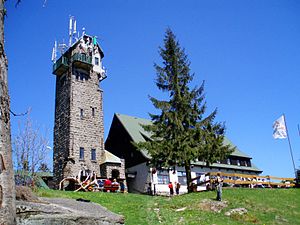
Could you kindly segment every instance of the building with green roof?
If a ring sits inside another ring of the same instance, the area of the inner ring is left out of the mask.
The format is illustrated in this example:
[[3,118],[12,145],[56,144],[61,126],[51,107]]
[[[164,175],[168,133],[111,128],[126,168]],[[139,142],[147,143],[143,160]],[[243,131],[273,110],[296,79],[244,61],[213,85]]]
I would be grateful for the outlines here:
[[[159,170],[155,173],[153,173],[153,169],[149,165],[151,157],[146,150],[139,151],[135,147],[133,143],[143,142],[149,140],[151,135],[146,131],[145,131],[141,125],[147,125],[151,124],[151,120],[116,113],[114,116],[107,139],[105,143],[105,149],[120,158],[125,159],[125,164],[128,186],[128,190],[131,192],[146,192],[149,188],[154,189],[153,185],[155,185],[156,192],[168,192],[167,184],[170,182],[177,182],[181,183],[181,192],[186,192],[185,183],[186,185],[185,171],[183,167],[177,167],[170,170]],[[192,164],[192,177],[198,177],[210,172],[215,172],[236,173],[258,175],[263,171],[259,169],[251,162],[252,158],[243,152],[228,139],[226,137],[223,144],[228,144],[235,148],[235,151],[226,159],[220,162],[217,162],[207,166],[205,162],[196,160]]]

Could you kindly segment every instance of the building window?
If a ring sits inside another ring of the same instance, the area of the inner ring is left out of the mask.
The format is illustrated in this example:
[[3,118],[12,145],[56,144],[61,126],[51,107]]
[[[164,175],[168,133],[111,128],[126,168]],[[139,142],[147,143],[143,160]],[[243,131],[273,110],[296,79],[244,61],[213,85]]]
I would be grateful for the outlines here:
[[180,184],[185,185],[187,184],[186,176],[186,172],[184,171],[177,171],[178,181]]
[[233,165],[239,165],[237,163],[237,159],[232,158],[231,160],[230,158],[230,164]]
[[72,72],[75,76],[76,80],[82,80],[80,81],[88,80],[89,76],[87,72],[79,69],[76,69],[74,66],[73,68],[73,72]]
[[96,160],[96,149],[91,149],[91,160],[94,161]]
[[229,164],[230,166],[231,162],[229,158],[227,160],[227,164]]
[[80,108],[80,117],[82,120],[84,116],[84,112],[83,109]]
[[84,148],[82,147],[80,147],[79,158],[80,160],[84,160]]
[[251,167],[251,161],[249,160],[246,161],[247,167]]
[[95,57],[95,65],[97,65],[98,67],[99,63],[99,58],[97,57]]
[[223,159],[222,161],[221,159],[221,164],[228,164],[228,160],[227,159]]
[[96,116],[95,115],[95,109],[96,108],[92,107],[92,117]]
[[78,72],[76,75],[77,78],[78,76],[77,81],[78,79],[79,78],[82,82],[84,80],[85,76],[83,73]]
[[197,183],[197,184],[201,184],[200,183],[205,181],[205,173],[196,173]]
[[240,166],[247,166],[247,164],[246,160],[240,160]]
[[169,173],[167,170],[160,170],[157,172],[158,184],[168,184],[170,182]]
[[60,86],[63,87],[66,83],[66,75],[63,75],[60,79]]

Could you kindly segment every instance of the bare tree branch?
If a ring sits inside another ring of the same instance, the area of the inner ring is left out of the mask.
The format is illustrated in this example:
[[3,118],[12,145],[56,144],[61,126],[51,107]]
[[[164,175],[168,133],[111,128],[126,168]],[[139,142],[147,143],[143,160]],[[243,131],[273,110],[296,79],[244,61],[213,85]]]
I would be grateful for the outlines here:
[[[49,165],[47,161],[47,155],[49,155],[49,149],[47,148],[48,140],[48,134],[47,129],[40,129],[40,126],[33,124],[33,123],[30,117],[30,109],[25,121],[20,121],[19,126],[18,133],[14,136],[13,141],[13,149],[14,161],[15,167],[21,176],[20,178],[26,180],[24,175],[31,177],[34,182],[36,177],[36,172],[38,172],[42,165],[45,166]],[[24,185],[30,185],[25,183]]]
[[10,109],[9,108],[10,113],[14,116],[23,116],[28,114],[29,112],[29,110],[28,110],[24,113],[17,114],[15,113]]
[[43,7],[46,7],[47,1],[48,0],[44,0]]
[[18,6],[21,2],[21,0],[17,0],[17,1],[15,5],[16,9]]

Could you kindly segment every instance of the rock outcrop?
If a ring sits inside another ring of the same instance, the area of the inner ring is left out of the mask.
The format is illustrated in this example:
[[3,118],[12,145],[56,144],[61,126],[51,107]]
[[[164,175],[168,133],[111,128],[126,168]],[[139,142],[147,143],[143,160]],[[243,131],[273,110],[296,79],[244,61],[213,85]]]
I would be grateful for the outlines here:
[[28,225],[73,225],[77,224],[100,225],[115,225],[124,224],[124,217],[116,214],[109,211],[105,208],[95,203],[78,201],[70,199],[52,198],[40,198],[41,202],[34,202],[18,201],[16,202],[17,212],[17,224]]

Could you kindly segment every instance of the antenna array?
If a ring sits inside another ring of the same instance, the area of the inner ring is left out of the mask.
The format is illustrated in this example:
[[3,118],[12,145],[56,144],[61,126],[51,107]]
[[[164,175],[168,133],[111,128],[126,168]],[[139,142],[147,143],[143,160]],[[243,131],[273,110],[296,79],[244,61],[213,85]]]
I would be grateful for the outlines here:
[[76,32],[77,34],[76,27],[77,24],[74,16],[70,16],[69,25],[69,47],[73,46],[72,45],[73,37],[77,38],[76,37]]
[[[57,44],[57,41],[55,41],[54,46],[52,50],[52,58],[51,58],[53,62],[55,62],[57,58],[57,49],[58,49],[61,55],[65,52],[67,48],[72,46],[73,42],[74,38],[75,40],[75,42],[79,40],[79,32],[77,32],[77,22],[75,19],[75,17],[70,15],[69,20],[69,41],[68,46],[66,43],[65,45],[64,39],[62,43]],[[84,35],[84,30],[83,28],[83,34],[81,35]]]

